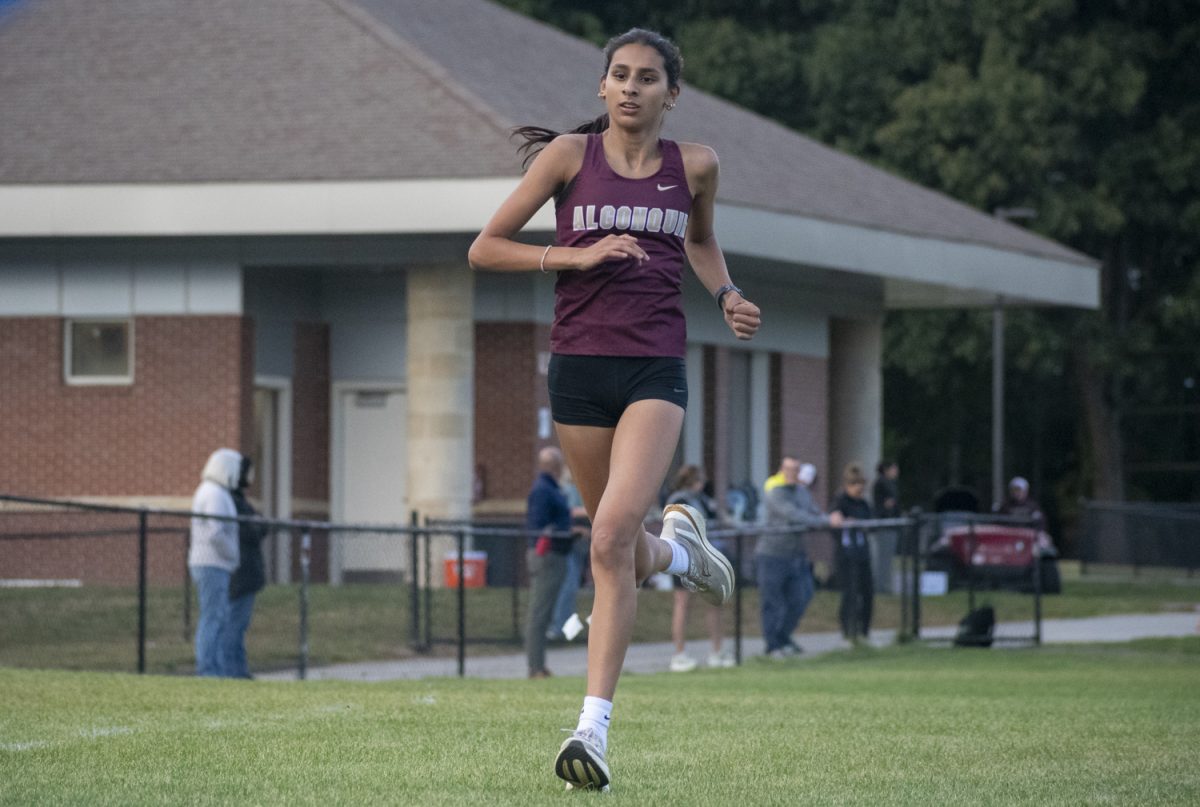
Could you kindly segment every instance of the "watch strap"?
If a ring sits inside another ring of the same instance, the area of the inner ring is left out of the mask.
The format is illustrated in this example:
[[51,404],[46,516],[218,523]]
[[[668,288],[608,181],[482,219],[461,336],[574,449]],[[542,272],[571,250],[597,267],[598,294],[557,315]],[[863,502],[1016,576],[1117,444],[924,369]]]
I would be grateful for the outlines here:
[[717,289],[714,295],[718,306],[722,311],[724,310],[722,304],[725,294],[731,291],[735,292],[744,297],[744,296],[740,288],[731,283],[729,284],[724,284]]

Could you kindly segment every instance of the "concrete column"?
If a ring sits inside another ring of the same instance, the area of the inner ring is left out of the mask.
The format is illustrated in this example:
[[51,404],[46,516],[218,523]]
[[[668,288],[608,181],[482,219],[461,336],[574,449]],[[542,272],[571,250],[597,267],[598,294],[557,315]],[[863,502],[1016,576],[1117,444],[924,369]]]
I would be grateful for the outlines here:
[[829,374],[829,412],[830,464],[828,486],[831,491],[840,488],[842,471],[849,462],[859,462],[868,478],[872,476],[874,465],[880,458],[882,450],[882,317],[867,319],[831,319]]
[[430,518],[468,519],[471,514],[474,453],[474,321],[473,316],[474,276],[466,264],[412,267],[407,272],[407,396],[408,495],[410,508]]

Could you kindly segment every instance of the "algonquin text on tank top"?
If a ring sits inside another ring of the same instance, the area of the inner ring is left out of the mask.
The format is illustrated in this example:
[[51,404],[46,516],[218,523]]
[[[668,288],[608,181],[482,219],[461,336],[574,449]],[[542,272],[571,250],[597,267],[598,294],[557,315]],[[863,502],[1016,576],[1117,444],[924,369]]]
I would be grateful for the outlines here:
[[576,205],[573,207],[572,230],[578,232],[596,230],[623,230],[633,232],[665,233],[681,238],[685,237],[689,214],[672,208],[602,205],[597,218],[597,205]]

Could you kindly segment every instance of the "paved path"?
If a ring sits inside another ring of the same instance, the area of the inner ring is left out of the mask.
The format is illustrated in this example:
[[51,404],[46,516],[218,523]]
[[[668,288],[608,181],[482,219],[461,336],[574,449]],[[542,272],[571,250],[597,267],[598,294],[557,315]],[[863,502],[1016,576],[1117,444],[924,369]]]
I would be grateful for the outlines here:
[[[1200,634],[1200,615],[1194,612],[1111,616],[1075,619],[1043,619],[1042,634],[1044,643],[1120,642],[1152,637],[1176,637]],[[414,659],[344,664],[313,668],[308,671],[308,680],[378,681],[435,677],[451,677],[458,674],[455,658],[418,658]],[[465,669],[467,676],[481,678],[524,678],[527,672],[523,653],[472,657],[469,646]],[[665,672],[673,650],[671,642],[636,644],[628,649],[624,670],[628,673],[650,673]],[[572,645],[551,646],[546,664],[557,675],[583,675],[586,670],[586,649],[581,638]],[[849,647],[839,633],[800,634],[799,639],[807,658]],[[997,624],[996,636],[1002,640],[1033,636],[1032,621]],[[764,645],[759,637],[743,638],[743,660],[762,654]],[[707,640],[688,642],[687,651],[703,664],[709,649]],[[923,628],[922,638],[951,638],[954,634],[954,627]],[[875,646],[886,646],[894,641],[895,631],[874,632],[871,641]],[[258,675],[261,680],[296,680],[295,670]]]

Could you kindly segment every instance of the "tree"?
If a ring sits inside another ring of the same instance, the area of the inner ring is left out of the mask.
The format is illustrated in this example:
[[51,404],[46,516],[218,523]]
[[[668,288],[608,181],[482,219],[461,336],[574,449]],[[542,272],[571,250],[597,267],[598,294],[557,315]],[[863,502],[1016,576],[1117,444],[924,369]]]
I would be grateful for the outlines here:
[[[1190,0],[805,0],[645,2],[600,7],[577,0],[511,0],[511,4],[598,42],[635,24],[659,29],[683,43],[688,81],[988,212],[1000,206],[1036,208],[1033,229],[1101,260],[1101,311],[1023,311],[1009,315],[1008,447],[1014,468],[1030,468],[1043,497],[1072,503],[1082,494],[1100,498],[1193,498],[1200,495],[1200,220],[1200,21]],[[906,493],[923,499],[941,483],[987,479],[990,345],[985,313],[957,312],[893,312],[885,327],[885,445],[906,466]],[[944,409],[952,414],[949,432],[922,415]]]

